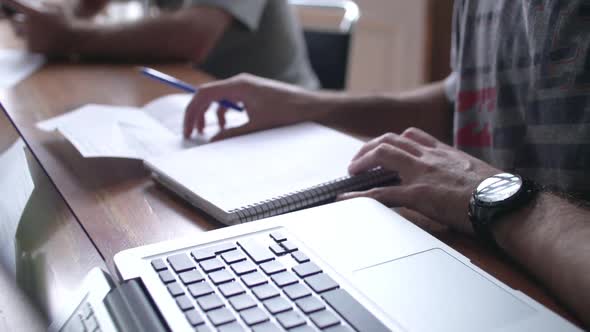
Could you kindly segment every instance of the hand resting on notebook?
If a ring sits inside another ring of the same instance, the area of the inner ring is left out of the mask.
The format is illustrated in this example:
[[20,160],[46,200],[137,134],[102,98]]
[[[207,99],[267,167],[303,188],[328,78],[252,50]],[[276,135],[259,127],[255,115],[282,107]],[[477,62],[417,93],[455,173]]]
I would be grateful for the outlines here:
[[389,133],[376,138],[365,144],[353,159],[349,167],[349,172],[354,175],[381,165],[385,170],[396,170],[402,180],[402,185],[375,188],[362,192],[347,193],[339,196],[340,200],[358,197],[370,197],[378,200],[387,205],[403,206],[420,212],[430,218],[446,224],[458,230],[470,233],[472,232],[471,224],[465,211],[467,202],[474,187],[484,178],[499,173],[499,170],[461,151],[455,149],[443,143],[421,130],[414,128],[409,128],[400,135]]

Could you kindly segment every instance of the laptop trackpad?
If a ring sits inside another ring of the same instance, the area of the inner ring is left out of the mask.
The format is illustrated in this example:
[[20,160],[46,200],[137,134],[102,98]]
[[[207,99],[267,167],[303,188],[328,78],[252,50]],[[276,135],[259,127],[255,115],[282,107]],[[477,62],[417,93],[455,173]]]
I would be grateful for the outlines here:
[[434,249],[425,252],[355,271],[352,279],[356,287],[400,324],[412,331],[478,331],[489,330],[507,325],[534,313],[535,310],[517,298],[497,286],[475,271],[440,249]]

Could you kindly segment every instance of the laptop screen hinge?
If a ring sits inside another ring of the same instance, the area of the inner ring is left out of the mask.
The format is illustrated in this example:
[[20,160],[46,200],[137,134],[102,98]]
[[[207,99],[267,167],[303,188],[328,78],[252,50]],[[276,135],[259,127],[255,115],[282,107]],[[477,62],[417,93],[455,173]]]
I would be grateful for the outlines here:
[[149,297],[139,279],[131,279],[121,284],[110,292],[106,297],[104,302],[119,331],[167,331],[169,330],[163,322],[162,318]]

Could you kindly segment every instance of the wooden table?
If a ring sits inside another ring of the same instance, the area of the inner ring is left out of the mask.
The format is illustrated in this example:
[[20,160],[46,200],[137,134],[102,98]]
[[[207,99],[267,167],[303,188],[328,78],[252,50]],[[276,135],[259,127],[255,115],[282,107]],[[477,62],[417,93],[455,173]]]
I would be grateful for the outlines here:
[[[101,65],[51,64],[14,88],[0,93],[0,99],[51,177],[55,182],[79,219],[106,259],[107,266],[113,271],[112,258],[117,252],[129,248],[197,233],[221,226],[204,218],[182,201],[162,190],[153,183],[140,162],[117,159],[85,159],[65,140],[52,133],[45,133],[35,128],[36,122],[68,111],[87,103],[127,105],[141,105],[161,95],[178,92],[142,77],[132,65]],[[201,83],[211,78],[182,65],[154,66],[161,70],[193,83]]]
[[[165,240],[196,234],[222,226],[152,182],[140,162],[111,159],[85,159],[66,141],[52,134],[45,133],[33,127],[36,122],[61,114],[84,104],[93,103],[140,106],[157,97],[178,91],[148,80],[137,74],[133,65],[52,63],[15,87],[0,92],[0,100],[71,207],[81,226],[95,245],[110,272],[114,276],[113,256],[121,250]],[[512,287],[520,290],[552,309],[572,320],[572,316],[557,303],[552,296],[511,262],[501,259],[480,246],[473,240],[440,227],[436,227],[408,211],[404,213],[431,233],[468,257],[476,264]],[[211,77],[197,71],[184,64],[163,64],[151,66],[194,84],[210,81]],[[68,261],[71,257],[64,256],[63,260]]]

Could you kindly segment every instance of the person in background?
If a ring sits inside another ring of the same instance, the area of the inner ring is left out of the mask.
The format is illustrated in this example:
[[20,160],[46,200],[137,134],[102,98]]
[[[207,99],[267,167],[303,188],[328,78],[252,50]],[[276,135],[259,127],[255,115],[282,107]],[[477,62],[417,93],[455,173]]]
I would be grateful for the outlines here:
[[[545,285],[590,328],[590,321],[590,146],[590,8],[585,1],[526,1],[504,0],[491,1],[455,0],[452,57],[453,74],[445,81],[431,84],[414,91],[398,94],[362,95],[310,90],[249,75],[242,75],[203,86],[186,110],[184,134],[203,129],[205,112],[212,102],[221,98],[244,102],[251,121],[241,127],[221,130],[215,140],[268,128],[336,116],[347,117],[350,123],[387,133],[366,143],[350,163],[349,172],[355,174],[377,167],[397,171],[402,179],[400,185],[344,194],[339,198],[370,197],[390,206],[404,206],[461,232],[474,235],[519,263]],[[225,109],[219,109],[218,114],[223,116]],[[442,141],[453,141],[453,147]]]
[[301,29],[286,0],[244,0],[238,1],[216,0],[190,0],[183,3],[173,0],[161,0],[157,2],[164,7],[156,16],[118,24],[102,24],[90,20],[108,5],[109,0],[79,0],[72,6],[45,5],[32,8],[16,0],[0,0],[2,4],[12,7],[20,13],[13,21],[16,29],[25,40],[30,51],[46,54],[50,56],[134,61],[187,60],[214,76],[224,78],[241,73],[249,73],[309,88],[317,88],[319,84],[309,64]]

